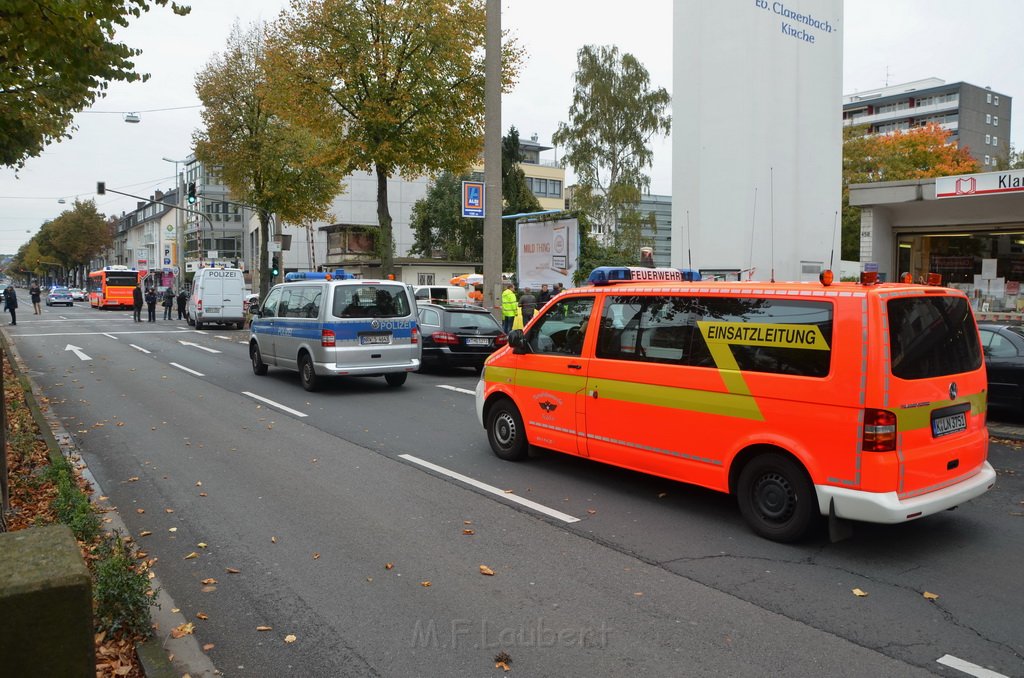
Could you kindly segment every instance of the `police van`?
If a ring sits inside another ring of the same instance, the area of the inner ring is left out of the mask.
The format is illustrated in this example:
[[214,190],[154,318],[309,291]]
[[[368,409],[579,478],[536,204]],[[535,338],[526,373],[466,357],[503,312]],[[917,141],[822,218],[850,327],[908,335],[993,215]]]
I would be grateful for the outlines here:
[[354,279],[340,271],[336,273],[289,273],[287,281],[272,288],[255,312],[250,329],[249,350],[253,372],[257,375],[266,375],[269,366],[298,371],[301,385],[308,391],[316,390],[323,378],[347,375],[383,375],[389,386],[400,386],[405,383],[408,373],[420,369],[421,347],[414,297],[410,286],[391,280]]
[[203,268],[195,272],[191,291],[186,306],[187,323],[201,329],[208,324],[229,325],[241,330],[245,320],[245,292],[243,270],[236,268]]
[[589,285],[561,293],[488,359],[476,392],[476,413],[496,456],[521,461],[533,445],[734,494],[742,515],[756,533],[776,541],[797,541],[824,515],[834,536],[847,532],[851,521],[902,523],[955,507],[991,489],[996,475],[987,460],[986,377],[976,323],[965,293],[935,284],[879,283],[868,273],[860,283],[833,283],[830,271],[816,283],[708,282],[690,270],[607,268],[595,269]]

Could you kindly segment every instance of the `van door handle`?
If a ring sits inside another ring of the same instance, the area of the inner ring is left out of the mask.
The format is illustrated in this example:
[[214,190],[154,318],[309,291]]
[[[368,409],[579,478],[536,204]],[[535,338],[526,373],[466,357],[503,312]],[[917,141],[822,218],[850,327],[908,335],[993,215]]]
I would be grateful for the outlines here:
[[582,369],[582,365],[580,364],[568,364],[567,367],[571,369],[575,369],[578,370]]

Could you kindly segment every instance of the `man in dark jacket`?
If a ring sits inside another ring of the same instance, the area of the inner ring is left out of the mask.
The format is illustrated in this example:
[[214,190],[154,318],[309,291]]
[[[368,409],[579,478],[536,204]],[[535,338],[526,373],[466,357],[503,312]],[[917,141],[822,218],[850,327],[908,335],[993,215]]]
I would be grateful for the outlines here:
[[148,316],[148,322],[155,322],[155,312],[157,301],[157,295],[154,288],[148,288],[145,294],[145,301],[147,306]]
[[3,294],[5,305],[5,309],[9,311],[11,316],[11,325],[16,325],[16,310],[18,306],[18,302],[15,290],[13,285],[8,285],[4,291]]
[[188,295],[183,286],[177,296],[177,319],[179,320],[186,319],[186,315],[185,311],[188,298]]
[[162,305],[164,309],[163,320],[172,320],[172,310],[175,299],[175,295],[172,288],[168,287],[164,292],[162,301]]
[[135,322],[141,322],[141,312],[144,300],[140,282],[133,290],[133,316]]

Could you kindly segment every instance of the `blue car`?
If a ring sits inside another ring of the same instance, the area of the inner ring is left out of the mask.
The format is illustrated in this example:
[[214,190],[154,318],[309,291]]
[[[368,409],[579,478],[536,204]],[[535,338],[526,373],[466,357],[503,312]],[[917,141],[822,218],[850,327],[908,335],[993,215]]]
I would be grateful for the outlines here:
[[74,300],[69,288],[55,287],[48,292],[45,302],[47,306],[52,306],[60,304],[65,304],[68,306],[73,306]]

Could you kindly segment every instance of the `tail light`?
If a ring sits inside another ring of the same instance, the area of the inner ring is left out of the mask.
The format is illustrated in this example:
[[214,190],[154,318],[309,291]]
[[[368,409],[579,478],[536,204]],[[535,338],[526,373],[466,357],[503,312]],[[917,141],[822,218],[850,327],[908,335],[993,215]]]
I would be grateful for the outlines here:
[[508,338],[506,334],[502,334],[495,337],[494,344],[496,348],[505,346],[507,344]]
[[335,347],[336,343],[336,337],[334,331],[326,329],[321,329],[321,347]]
[[202,299],[197,299],[196,305],[197,311],[202,311],[202,308],[203,304]]
[[435,343],[440,344],[455,345],[459,345],[459,339],[456,334],[442,331],[432,333],[431,337]]
[[864,421],[862,447],[863,451],[873,451],[877,452],[894,451],[896,447],[897,421],[894,413],[885,410],[866,409],[864,413]]
[[413,327],[411,333],[411,338],[410,342],[413,346],[419,344],[419,331],[418,327]]

